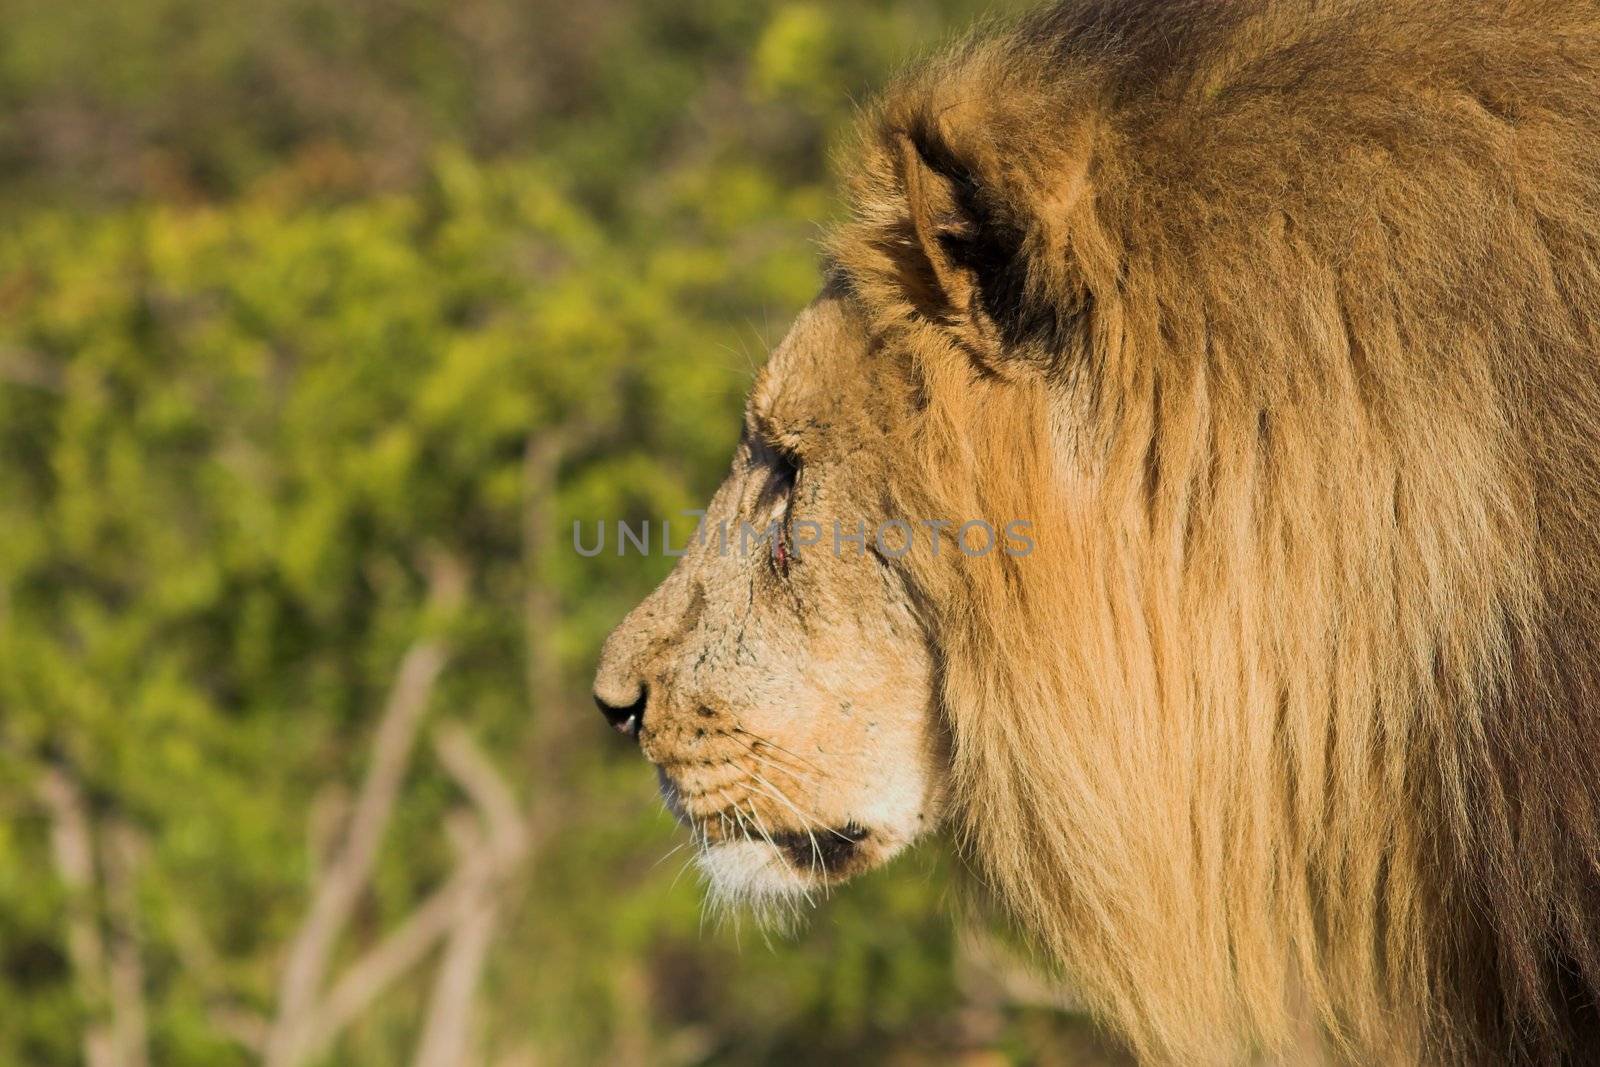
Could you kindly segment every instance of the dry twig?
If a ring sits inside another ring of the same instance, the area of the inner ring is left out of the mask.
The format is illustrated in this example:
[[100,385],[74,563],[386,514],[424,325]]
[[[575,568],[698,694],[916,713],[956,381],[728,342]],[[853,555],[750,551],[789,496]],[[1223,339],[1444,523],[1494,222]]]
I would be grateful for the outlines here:
[[[431,637],[418,640],[404,655],[379,724],[372,757],[341,841],[318,878],[307,915],[294,937],[280,981],[277,1013],[266,1040],[264,1058],[268,1067],[294,1067],[308,1059],[329,1036],[322,999],[330,957],[362,893],[369,886],[378,851],[392,815],[421,722],[449,654],[442,639]],[[464,595],[466,576],[458,563],[448,558],[435,559],[430,577],[430,604],[441,610],[454,610]]]
[[97,902],[96,835],[88,804],[76,779],[61,765],[45,767],[37,784],[38,796],[50,818],[52,851],[58,875],[67,894],[67,951],[75,980],[91,1016],[84,1034],[84,1058],[88,1067],[145,1067],[146,1052],[143,966],[138,953],[135,894],[132,886],[138,846],[129,827],[115,826],[109,834],[103,861],[107,910],[113,938],[108,949]]

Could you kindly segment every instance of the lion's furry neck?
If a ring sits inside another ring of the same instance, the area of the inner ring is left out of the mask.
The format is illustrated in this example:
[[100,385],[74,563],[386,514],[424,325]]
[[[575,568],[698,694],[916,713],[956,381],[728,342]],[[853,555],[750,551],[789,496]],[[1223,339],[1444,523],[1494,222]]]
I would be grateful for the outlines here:
[[[1553,1062],[1595,1054],[1600,989],[1600,10],[1590,3],[1207,3],[1107,0],[1062,4],[998,38],[967,45],[901,84],[867,126],[853,220],[833,248],[887,339],[917,374],[925,408],[906,440],[921,459],[915,505],[962,517],[1037,518],[1039,550],[1024,560],[924,562],[917,576],[939,648],[965,837],[988,880],[1089,999],[1153,1059],[1218,1063],[1289,1041],[1298,996],[1348,1056],[1368,1062]],[[971,347],[907,292],[910,205],[894,141],[910,136],[925,159],[953,168],[1006,234],[981,309],[1009,348],[975,374]],[[1053,166],[1083,187],[1051,200]]]

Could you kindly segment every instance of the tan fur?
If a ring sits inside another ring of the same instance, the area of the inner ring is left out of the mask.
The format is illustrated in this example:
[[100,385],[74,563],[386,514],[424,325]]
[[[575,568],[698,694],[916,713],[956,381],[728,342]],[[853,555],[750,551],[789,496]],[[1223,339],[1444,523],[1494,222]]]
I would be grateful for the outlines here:
[[[1094,1008],[1153,1062],[1223,1063],[1292,1051],[1308,1018],[1338,1055],[1359,1062],[1594,1062],[1600,954],[1600,9],[1589,3],[1197,3],[1108,0],[1055,6],[1013,30],[968,44],[903,81],[867,120],[852,169],[854,214],[829,245],[842,282],[824,301],[854,323],[849,339],[798,329],[765,379],[771,393],[827,386],[771,427],[808,425],[820,457],[802,475],[834,489],[824,513],[1032,521],[1038,548],[1026,557],[919,551],[878,561],[882,582],[827,558],[801,562],[820,601],[797,595],[788,623],[808,633],[854,619],[911,612],[929,655],[905,660],[891,704],[934,709],[926,732],[907,731],[899,753],[997,895]],[[851,819],[882,769],[852,765],[809,797]],[[823,713],[777,730],[822,730],[856,748],[850,725]],[[603,678],[650,674],[610,650]],[[653,671],[695,653],[692,639],[662,652]],[[882,647],[854,651],[856,667],[895,653]]]

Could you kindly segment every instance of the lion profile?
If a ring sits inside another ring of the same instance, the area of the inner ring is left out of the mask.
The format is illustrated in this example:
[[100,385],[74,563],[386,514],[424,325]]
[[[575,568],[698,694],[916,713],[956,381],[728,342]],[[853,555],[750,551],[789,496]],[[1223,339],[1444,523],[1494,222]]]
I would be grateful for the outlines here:
[[[726,553],[705,537],[607,643],[595,689],[604,711],[658,765],[669,801],[697,836],[714,890],[771,902],[875,864],[939,824],[1084,999],[1151,1061],[1224,1064],[1258,1056],[1414,1063],[1590,1062],[1600,1056],[1600,9],[1587,2],[1071,0],[960,47],[901,81],[866,119],[852,170],[852,217],[830,239],[829,284],[761,373],[732,470],[705,523],[777,523],[773,551]],[[929,519],[926,545],[814,541],[797,530]],[[1027,520],[1038,547],[1026,556],[962,552],[965,523]]]

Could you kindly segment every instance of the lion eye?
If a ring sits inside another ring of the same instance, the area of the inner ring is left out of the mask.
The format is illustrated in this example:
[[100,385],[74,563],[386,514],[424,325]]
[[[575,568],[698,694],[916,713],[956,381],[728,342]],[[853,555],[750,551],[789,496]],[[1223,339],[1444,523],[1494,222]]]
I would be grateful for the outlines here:
[[790,492],[798,478],[799,472],[799,460],[793,454],[774,449],[773,473],[770,485],[773,495]]
[[787,576],[794,552],[790,543],[793,505],[793,490],[800,474],[800,463],[799,458],[784,450],[772,448],[772,472],[763,496],[775,505],[781,502],[782,508],[772,554],[772,565],[780,576]]

